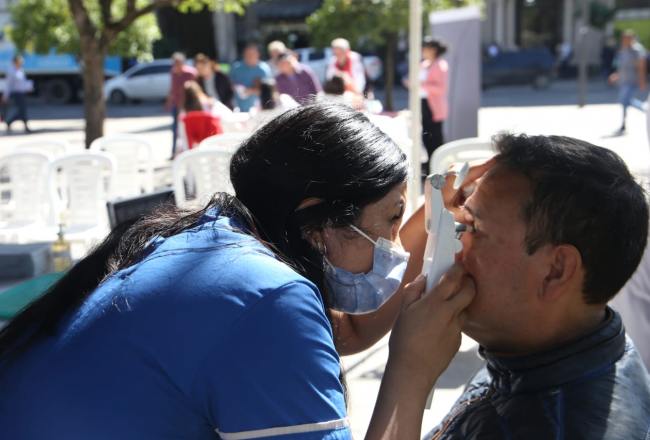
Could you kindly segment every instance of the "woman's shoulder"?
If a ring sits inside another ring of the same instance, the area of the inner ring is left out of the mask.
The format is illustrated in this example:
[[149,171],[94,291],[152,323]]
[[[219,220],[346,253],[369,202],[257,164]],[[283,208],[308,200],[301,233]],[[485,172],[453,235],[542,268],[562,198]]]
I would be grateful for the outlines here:
[[437,68],[444,72],[447,72],[449,68],[449,66],[447,60],[443,58],[438,58],[434,64],[435,66],[436,64]]
[[284,262],[280,261],[271,250],[229,218],[208,216],[200,225],[168,238],[157,237],[149,244],[152,248],[144,259],[135,265],[116,274],[117,278],[132,281],[128,284],[140,292],[140,286],[149,286],[148,292],[156,292],[180,302],[192,301],[198,298],[216,304],[225,302],[235,306],[246,307],[270,292],[281,290],[283,286],[296,283],[313,292],[314,297],[319,297],[317,287]]

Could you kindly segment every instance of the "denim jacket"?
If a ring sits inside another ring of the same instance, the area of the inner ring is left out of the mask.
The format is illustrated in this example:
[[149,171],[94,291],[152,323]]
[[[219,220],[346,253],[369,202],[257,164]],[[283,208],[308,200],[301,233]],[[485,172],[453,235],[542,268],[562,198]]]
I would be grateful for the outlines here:
[[515,358],[500,357],[482,348],[480,352],[488,363],[470,382],[465,391],[441,424],[424,438],[437,440],[474,439],[486,440],[507,439],[546,440],[650,440],[650,378],[631,340],[627,338],[619,314],[608,308],[606,319],[593,333],[562,347],[543,353]]

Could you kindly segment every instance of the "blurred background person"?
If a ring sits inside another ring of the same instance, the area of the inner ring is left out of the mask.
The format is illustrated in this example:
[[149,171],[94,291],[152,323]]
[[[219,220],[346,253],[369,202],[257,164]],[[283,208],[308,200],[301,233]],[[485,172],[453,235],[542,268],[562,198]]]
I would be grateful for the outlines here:
[[436,148],[444,143],[443,130],[443,123],[448,115],[448,104],[447,100],[448,84],[448,62],[442,58],[448,48],[440,41],[432,37],[425,37],[422,46],[422,53],[423,59],[420,72],[420,83],[422,122],[422,140],[428,154],[425,173],[429,175],[431,157]]
[[173,137],[172,150],[172,159],[176,153],[178,130],[178,112],[183,109],[184,99],[184,84],[188,81],[194,81],[197,76],[196,70],[192,67],[185,64],[186,59],[184,54],[177,52],[172,55],[173,64],[171,71],[171,87],[165,105],[166,109],[170,111],[173,117],[172,130]]
[[212,114],[212,108],[213,100],[204,93],[199,84],[195,81],[187,81],[184,85],[184,98],[183,107],[184,113],[181,119],[184,125],[187,142],[187,147],[190,149],[196,147],[202,140],[213,135],[224,133],[219,118]]
[[260,60],[260,53],[256,44],[250,43],[245,47],[243,54],[243,60],[234,64],[231,71],[231,79],[235,89],[235,98],[236,104],[241,112],[247,112],[255,105],[259,95],[259,89],[254,85],[263,79],[271,77],[271,72],[268,64]]
[[319,100],[324,100],[344,104],[361,111],[363,107],[363,97],[350,91],[346,91],[345,86],[345,80],[341,74],[335,74],[323,84],[323,93],[319,96]]
[[361,55],[351,50],[348,40],[341,38],[337,38],[332,41],[331,46],[333,55],[329,63],[326,74],[326,78],[330,79],[336,74],[340,74],[344,78],[346,89],[360,95],[364,92],[366,84],[366,74]]
[[286,51],[278,56],[277,61],[278,73],[275,79],[278,92],[286,94],[290,96],[300,104],[304,104],[313,99],[322,89],[320,82],[310,67],[299,62],[294,53],[290,51]]
[[285,44],[282,41],[276,40],[270,42],[267,46],[267,50],[269,57],[268,64],[271,70],[272,76],[277,76],[279,72],[278,69],[278,60],[279,56],[286,52],[287,48]]
[[625,30],[622,36],[620,48],[616,56],[616,62],[617,70],[609,78],[610,83],[617,83],[619,88],[619,100],[623,108],[622,123],[616,134],[623,134],[626,130],[626,124],[627,108],[631,105],[641,109],[642,105],[640,100],[636,98],[637,91],[646,91],[646,79],[647,69],[645,57],[645,50],[641,44],[637,41],[634,31],[630,30]]
[[219,101],[230,109],[233,109],[233,101],[234,93],[232,84],[228,75],[220,71],[219,64],[200,52],[195,57],[195,64],[198,74],[197,81],[204,93],[211,98]]
[[23,121],[25,132],[31,132],[28,122],[26,96],[33,88],[32,82],[26,79],[25,72],[23,68],[24,60],[21,55],[14,55],[6,73],[5,86],[2,97],[7,106],[5,110],[5,121],[7,125],[7,131],[10,132],[12,123],[19,119]]

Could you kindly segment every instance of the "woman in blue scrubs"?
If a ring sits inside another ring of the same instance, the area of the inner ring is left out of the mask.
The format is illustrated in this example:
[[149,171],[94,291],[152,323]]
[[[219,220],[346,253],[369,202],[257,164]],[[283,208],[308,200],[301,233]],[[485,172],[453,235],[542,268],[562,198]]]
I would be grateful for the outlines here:
[[[339,356],[364,350],[392,329],[389,358],[367,438],[418,439],[426,396],[459,346],[461,312],[473,298],[473,286],[460,268],[455,266],[431,292],[425,292],[422,277],[408,284],[420,271],[424,240],[421,212],[400,231],[405,202],[407,163],[401,150],[363,115],[343,106],[320,104],[290,110],[264,126],[243,143],[231,161],[231,179],[236,195],[218,194],[203,210],[192,212],[167,208],[110,237],[48,292],[0,332],[0,423],[3,439],[291,439],[350,439]],[[400,246],[400,234],[410,255]]]

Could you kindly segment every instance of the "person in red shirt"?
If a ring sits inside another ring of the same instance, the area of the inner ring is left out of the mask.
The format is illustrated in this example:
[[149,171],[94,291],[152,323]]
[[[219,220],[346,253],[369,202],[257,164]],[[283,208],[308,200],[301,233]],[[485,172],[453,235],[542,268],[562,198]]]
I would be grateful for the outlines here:
[[366,84],[365,70],[361,55],[351,50],[348,40],[341,38],[332,40],[331,47],[333,55],[329,63],[326,74],[326,78],[331,79],[336,73],[344,77],[346,90],[359,94],[363,94]]
[[206,138],[214,135],[224,133],[219,118],[210,112],[212,104],[209,97],[203,92],[199,84],[195,81],[189,81],[184,84],[184,114],[181,118],[183,122],[187,139],[187,148],[191,149],[197,146]]
[[172,130],[173,134],[172,153],[172,159],[175,155],[177,140],[178,118],[178,111],[183,108],[184,96],[184,84],[188,81],[194,81],[197,76],[196,70],[192,67],[185,64],[185,55],[179,52],[172,54],[173,65],[171,71],[171,84],[170,91],[165,104],[166,109],[170,110],[173,118]]

